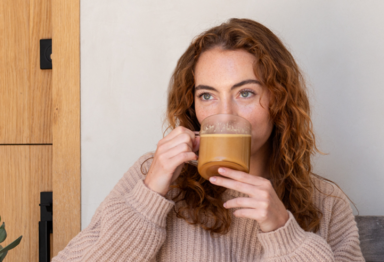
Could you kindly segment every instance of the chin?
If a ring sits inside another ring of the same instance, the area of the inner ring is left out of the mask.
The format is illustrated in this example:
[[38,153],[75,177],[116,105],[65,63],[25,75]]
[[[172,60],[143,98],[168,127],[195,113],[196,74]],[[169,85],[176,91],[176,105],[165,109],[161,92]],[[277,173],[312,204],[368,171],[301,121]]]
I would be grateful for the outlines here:
[[[251,156],[253,156],[261,153],[265,153],[268,149],[269,146],[268,139],[262,144],[260,144],[253,146],[251,144]],[[254,143],[254,141],[251,142]],[[258,141],[260,141],[259,139]]]

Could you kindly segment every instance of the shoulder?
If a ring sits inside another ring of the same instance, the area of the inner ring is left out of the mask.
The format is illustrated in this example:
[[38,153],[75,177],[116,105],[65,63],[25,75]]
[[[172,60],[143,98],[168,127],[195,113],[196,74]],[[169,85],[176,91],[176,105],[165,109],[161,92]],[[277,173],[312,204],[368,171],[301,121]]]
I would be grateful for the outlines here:
[[330,219],[330,217],[340,212],[352,213],[352,209],[350,205],[350,202],[347,196],[340,187],[333,183],[328,181],[323,178],[319,176],[311,175],[311,177],[314,186],[313,191],[313,199],[314,203],[322,212],[325,217],[326,218]]
[[320,230],[316,233],[325,239],[335,253],[339,256],[345,256],[346,252],[354,253],[356,261],[361,261],[361,253],[359,245],[359,236],[358,229],[350,202],[346,194],[338,186],[319,177],[313,176],[314,187],[315,185],[320,190],[314,189],[314,204],[320,209],[322,213],[320,224]]
[[326,180],[326,179],[320,176],[315,175],[311,175],[311,179],[313,183],[314,187],[314,196],[320,198],[325,198],[329,197],[326,195],[339,197],[343,198],[346,197],[346,196],[342,189],[334,183]]

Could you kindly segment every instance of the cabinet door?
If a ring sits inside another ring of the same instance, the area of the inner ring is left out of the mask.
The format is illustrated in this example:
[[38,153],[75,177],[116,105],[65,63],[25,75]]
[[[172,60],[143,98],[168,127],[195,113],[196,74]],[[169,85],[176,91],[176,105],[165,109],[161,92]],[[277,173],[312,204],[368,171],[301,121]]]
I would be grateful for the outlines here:
[[52,38],[51,1],[45,0],[2,0],[0,3],[0,144],[43,144],[52,143],[52,130],[51,126],[52,106],[52,70],[40,70],[40,39]]
[[38,223],[40,220],[40,191],[52,191],[51,171],[52,163],[52,146],[48,145],[29,145],[11,146],[1,145],[0,150],[0,214],[2,222],[5,222],[6,230],[8,235],[6,240],[2,244],[3,247],[7,245],[22,235],[23,237],[19,245],[8,252],[5,261],[10,262],[18,262],[23,261],[34,262],[38,261],[39,240]]

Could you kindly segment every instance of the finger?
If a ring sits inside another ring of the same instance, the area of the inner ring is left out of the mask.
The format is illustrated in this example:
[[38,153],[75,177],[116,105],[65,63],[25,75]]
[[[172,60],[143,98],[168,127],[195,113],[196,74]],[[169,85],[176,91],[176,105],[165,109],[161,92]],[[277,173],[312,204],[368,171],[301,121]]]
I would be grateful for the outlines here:
[[170,159],[179,154],[186,152],[191,152],[193,153],[189,144],[185,143],[181,143],[171,148],[167,151],[162,153],[166,159]]
[[249,195],[253,195],[257,188],[256,189],[257,186],[242,182],[231,179],[229,179],[222,177],[217,176],[213,176],[208,180],[212,183],[216,185],[221,186],[241,192]]
[[233,212],[233,216],[240,217],[248,218],[258,221],[259,218],[257,210],[253,209],[239,209]]
[[254,198],[238,197],[240,198],[236,198],[229,200],[228,201],[224,203],[224,207],[228,209],[231,208],[236,208],[240,207],[245,208],[258,208],[260,205],[260,201]]
[[195,133],[187,128],[182,126],[178,126],[173,130],[165,137],[161,140],[161,143],[165,143],[166,142],[183,133],[190,135],[191,139],[194,139],[195,137]]
[[221,167],[218,171],[220,175],[230,178],[234,180],[253,185],[265,185],[266,183],[270,183],[270,181],[269,180],[262,177],[257,176],[253,175],[240,171],[235,170],[228,168]]
[[173,138],[174,139],[169,140],[163,144],[159,145],[157,151],[160,153],[164,153],[175,147],[180,145],[181,144],[186,144],[188,145],[190,149],[189,151],[192,151],[193,147],[193,143],[189,135],[185,133],[182,133]]
[[182,152],[171,158],[170,160],[172,167],[176,167],[175,168],[184,163],[188,161],[195,160],[197,160],[197,155],[193,152]]

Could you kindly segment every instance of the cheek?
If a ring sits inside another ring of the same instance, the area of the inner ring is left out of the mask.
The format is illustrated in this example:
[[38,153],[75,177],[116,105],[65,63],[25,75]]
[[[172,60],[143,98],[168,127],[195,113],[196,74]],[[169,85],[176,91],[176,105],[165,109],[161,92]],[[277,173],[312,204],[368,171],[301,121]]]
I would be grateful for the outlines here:
[[271,133],[273,128],[273,124],[269,113],[269,93],[266,93],[262,96],[261,103],[258,103],[255,109],[255,117],[253,118],[252,127],[253,133],[255,136],[255,138],[265,142],[269,137]]
[[251,124],[252,128],[252,144],[256,145],[257,148],[264,144],[268,139],[269,138],[273,128],[273,124],[269,116],[269,112],[267,108],[265,106],[264,108],[259,105],[258,105],[253,108],[253,110],[247,110],[243,111],[244,115],[243,117],[247,119]]
[[201,125],[202,120],[206,117],[206,111],[202,110],[199,106],[200,105],[195,104],[195,108],[196,116],[198,120],[198,121]]
[[218,113],[215,107],[213,106],[204,106],[200,103],[202,102],[195,102],[195,108],[196,116],[200,124],[205,118],[211,115],[213,115]]
[[266,136],[270,133],[270,131],[272,128],[272,124],[270,120],[269,115],[264,113],[265,112],[257,112],[250,121],[252,126],[252,133],[255,138],[262,138]]

